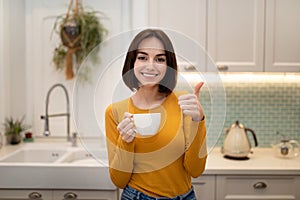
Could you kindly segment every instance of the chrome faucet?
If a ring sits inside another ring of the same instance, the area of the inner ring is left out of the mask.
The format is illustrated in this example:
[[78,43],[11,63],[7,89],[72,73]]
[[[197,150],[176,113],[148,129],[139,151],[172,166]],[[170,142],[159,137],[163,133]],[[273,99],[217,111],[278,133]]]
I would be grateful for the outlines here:
[[[46,105],[45,116],[40,116],[42,117],[40,118],[45,120],[44,133],[45,136],[49,136],[50,135],[49,124],[49,118],[54,117],[67,117],[67,140],[70,141],[71,141],[70,132],[70,115],[69,102],[69,98],[68,93],[66,87],[62,84],[58,83],[58,84],[53,85],[49,90],[47,94],[46,101]],[[49,99],[51,92],[57,87],[61,87],[64,91],[66,98],[66,113],[53,114],[49,115],[48,113]]]

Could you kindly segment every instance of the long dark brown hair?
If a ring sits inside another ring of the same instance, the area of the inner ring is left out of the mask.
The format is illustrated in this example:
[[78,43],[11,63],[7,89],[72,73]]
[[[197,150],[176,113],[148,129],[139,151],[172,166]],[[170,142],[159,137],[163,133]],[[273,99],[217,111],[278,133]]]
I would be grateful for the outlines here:
[[177,78],[177,62],[172,43],[168,36],[162,30],[154,29],[146,29],[137,34],[131,43],[127,52],[122,72],[122,76],[123,80],[127,87],[134,91],[139,88],[139,82],[135,75],[133,71],[134,65],[137,55],[137,51],[140,43],[145,39],[154,37],[160,40],[163,44],[166,56],[167,68],[166,74],[159,84],[158,92],[163,93],[167,95],[171,93],[176,86]]

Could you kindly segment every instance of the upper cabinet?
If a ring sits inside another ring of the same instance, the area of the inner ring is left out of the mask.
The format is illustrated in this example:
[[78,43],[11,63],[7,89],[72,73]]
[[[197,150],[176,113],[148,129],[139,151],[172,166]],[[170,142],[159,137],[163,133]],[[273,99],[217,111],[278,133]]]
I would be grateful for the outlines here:
[[264,71],[299,72],[300,70],[300,15],[300,1],[296,0],[246,0],[242,1],[236,0],[210,0],[208,3],[208,19],[207,23],[208,29],[207,36],[208,40],[207,47],[209,53],[212,57],[220,71],[237,72],[250,71],[248,72]]
[[155,27],[161,27],[159,28],[170,30],[171,32],[177,34],[168,34],[172,41],[173,42],[177,57],[182,59],[185,63],[186,67],[190,66],[187,62],[193,62],[191,64],[197,63],[197,66],[200,67],[201,71],[205,71],[205,65],[206,33],[206,16],[207,12],[206,7],[206,0],[162,0],[164,1],[156,0],[149,0],[148,3],[148,25]]
[[277,71],[296,72],[300,72],[300,0],[266,0],[266,13],[265,56],[265,71]]
[[[207,36],[208,40],[207,45],[208,52],[214,61],[217,68],[221,71],[263,71],[264,41],[264,1],[260,0],[242,0],[244,1],[236,0],[208,0],[208,15],[207,28],[208,26]],[[209,71],[213,69],[208,69]]]
[[194,39],[205,48],[215,64],[215,66],[211,65],[207,62],[205,67],[201,66],[201,70],[208,71],[216,71],[216,66],[219,71],[236,72],[300,72],[300,0],[242,0],[190,0],[186,1],[178,0],[166,0],[162,1],[154,0],[149,1],[149,25],[170,28],[183,33]]

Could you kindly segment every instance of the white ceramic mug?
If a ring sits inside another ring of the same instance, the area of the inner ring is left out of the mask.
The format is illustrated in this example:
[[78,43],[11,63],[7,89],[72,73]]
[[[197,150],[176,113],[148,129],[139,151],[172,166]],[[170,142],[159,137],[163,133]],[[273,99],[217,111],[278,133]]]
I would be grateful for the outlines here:
[[161,118],[161,114],[159,113],[147,113],[143,114],[134,114],[133,116],[133,120],[138,134],[142,135],[143,136],[148,136],[155,135],[158,131],[160,124]]

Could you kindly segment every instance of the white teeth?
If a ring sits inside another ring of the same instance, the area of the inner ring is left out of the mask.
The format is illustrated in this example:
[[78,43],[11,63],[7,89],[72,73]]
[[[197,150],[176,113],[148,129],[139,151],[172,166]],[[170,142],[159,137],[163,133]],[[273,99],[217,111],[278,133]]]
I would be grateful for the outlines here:
[[156,77],[157,75],[158,74],[154,74],[142,73],[143,76],[148,77]]

